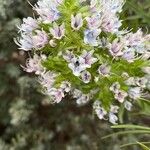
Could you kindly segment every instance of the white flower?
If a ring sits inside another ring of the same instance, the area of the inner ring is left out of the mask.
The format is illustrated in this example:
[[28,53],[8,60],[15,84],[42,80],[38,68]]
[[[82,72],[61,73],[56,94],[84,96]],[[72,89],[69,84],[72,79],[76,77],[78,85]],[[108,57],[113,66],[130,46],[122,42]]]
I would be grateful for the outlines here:
[[112,84],[110,88],[110,92],[111,91],[115,93],[117,93],[119,91],[120,87],[120,86],[119,82],[116,82]]
[[125,82],[125,84],[131,86],[132,85],[136,85],[134,77],[132,77],[128,78]]
[[79,14],[75,15],[77,16],[71,15],[71,27],[75,30],[79,30],[83,25],[82,15],[80,12]]
[[23,34],[22,33],[21,38],[14,39],[15,43],[21,48],[18,49],[21,49],[25,51],[28,51],[32,49],[33,47],[33,45],[32,36],[28,34],[27,36],[27,34]]
[[146,88],[146,85],[148,81],[148,79],[144,77],[140,78],[136,77],[138,78],[135,78],[135,82],[137,86],[140,86],[142,88]]
[[135,100],[139,99],[141,96],[141,88],[139,87],[133,87],[135,88],[130,88],[128,92],[129,97]]
[[22,32],[30,33],[35,29],[39,26],[38,25],[37,20],[32,18],[33,17],[28,17],[23,19],[23,25],[22,23],[20,27],[18,27],[19,29],[19,31],[24,31]]
[[74,98],[78,98],[82,96],[82,92],[80,90],[76,89],[74,89],[72,93],[73,97]]
[[97,38],[101,32],[101,30],[100,29],[96,29],[90,30],[88,29],[84,31],[84,41],[85,43],[90,45],[93,46],[98,46],[98,43]]
[[113,124],[118,124],[116,122],[118,121],[118,117],[113,113],[110,112],[109,115],[109,122]]
[[77,104],[79,105],[83,105],[89,102],[90,98],[89,94],[82,94],[82,96],[78,97],[76,101]]
[[124,106],[128,111],[131,111],[132,106],[133,106],[131,102],[127,101],[125,101]]
[[107,112],[102,106],[101,108],[101,104],[100,101],[96,100],[93,104],[93,108],[99,119],[105,119],[105,114],[106,116]]
[[91,75],[90,72],[89,72],[85,70],[86,71],[81,72],[81,78],[84,83],[89,83],[91,79]]
[[59,39],[63,39],[61,38],[65,36],[65,26],[63,22],[63,24],[59,26],[54,22],[53,24],[53,28],[50,28],[50,32],[53,36],[55,38],[61,40]]
[[77,58],[73,58],[75,59],[72,59],[70,63],[69,62],[68,67],[72,70],[74,75],[76,76],[80,76],[81,72],[86,69],[84,65],[84,59],[80,58],[81,59]]
[[69,92],[71,91],[71,84],[67,81],[63,81],[61,84],[60,88],[64,91],[68,93]]

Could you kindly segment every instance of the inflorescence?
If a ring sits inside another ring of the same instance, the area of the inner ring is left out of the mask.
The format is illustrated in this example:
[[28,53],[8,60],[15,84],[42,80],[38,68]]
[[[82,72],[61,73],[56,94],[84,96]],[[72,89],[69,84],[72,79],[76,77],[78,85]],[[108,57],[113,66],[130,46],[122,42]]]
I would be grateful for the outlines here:
[[37,19],[30,17],[23,19],[23,23],[18,27],[21,37],[15,39],[16,44],[23,50],[31,53],[26,62],[26,66],[22,68],[27,72],[36,74],[40,83],[42,86],[42,91],[47,95],[49,95],[52,103],[60,103],[67,93],[71,95],[75,98],[78,105],[83,105],[90,101],[93,101],[93,109],[99,119],[108,119],[111,123],[116,124],[118,120],[117,114],[120,108],[125,108],[130,112],[134,101],[139,100],[149,93],[150,87],[150,65],[149,61],[150,55],[150,35],[145,35],[141,29],[134,33],[127,29],[122,29],[122,20],[119,19],[119,13],[122,12],[122,8],[124,4],[124,0],[92,0],[88,1],[84,0],[39,0],[33,9],[36,13]]

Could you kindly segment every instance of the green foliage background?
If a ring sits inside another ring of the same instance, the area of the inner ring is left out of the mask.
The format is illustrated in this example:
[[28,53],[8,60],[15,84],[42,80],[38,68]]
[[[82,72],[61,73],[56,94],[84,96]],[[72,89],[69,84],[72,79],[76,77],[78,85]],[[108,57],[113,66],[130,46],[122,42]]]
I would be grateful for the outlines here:
[[[131,134],[127,136],[114,136],[108,139],[100,139],[106,135],[117,131],[120,129],[111,129],[109,124],[106,122],[98,120],[92,113],[92,108],[90,103],[85,106],[77,107],[74,100],[72,100],[68,95],[62,103],[55,105],[49,104],[49,99],[40,93],[40,89],[35,77],[31,74],[27,74],[22,71],[20,64],[24,64],[26,56],[23,52],[19,51],[13,41],[13,38],[18,35],[16,25],[20,23],[23,17],[34,16],[30,6],[26,0],[0,0],[0,150],[74,150],[119,150],[121,144],[136,142],[137,140],[146,142],[150,137],[146,134],[135,135]],[[121,15],[122,20],[124,20],[124,28],[133,28],[134,32],[141,26],[145,32],[149,32],[150,26],[150,0],[128,0]],[[138,101],[136,109],[129,115],[125,112],[120,112],[120,119],[124,120],[124,123],[136,124],[148,126],[149,125],[150,117],[149,103],[145,101]],[[130,149],[137,150],[141,148],[137,145],[130,147],[126,147],[123,149]],[[33,4],[37,1],[31,0],[29,1]],[[141,108],[142,112],[138,112]]]

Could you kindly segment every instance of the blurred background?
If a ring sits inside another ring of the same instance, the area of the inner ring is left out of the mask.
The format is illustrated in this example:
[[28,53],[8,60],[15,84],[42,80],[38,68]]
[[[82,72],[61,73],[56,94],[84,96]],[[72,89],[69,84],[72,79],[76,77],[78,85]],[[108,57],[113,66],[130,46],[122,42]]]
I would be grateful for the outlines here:
[[[13,40],[13,38],[17,36],[17,29],[16,25],[20,24],[23,17],[33,16],[33,12],[31,7],[26,0],[0,0],[0,150],[119,150],[121,149],[121,145],[138,141],[145,141],[150,138],[150,136],[146,134],[135,135],[131,134],[119,136],[115,135],[109,138],[102,139],[103,136],[114,133],[114,134],[118,131],[110,128],[111,124],[106,121],[101,121],[92,113],[92,106],[90,103],[80,107],[75,104],[75,101],[68,96],[59,104],[55,105],[49,104],[49,99],[40,93],[39,86],[36,77],[31,74],[26,74],[19,65],[25,65],[25,59],[28,57],[22,51],[18,50]],[[149,32],[150,26],[150,0],[128,0],[121,15],[123,22],[123,28],[132,28],[135,32],[140,26],[145,33]],[[125,112],[121,115],[124,121],[121,123],[132,124],[136,124],[146,126],[150,126],[150,113],[149,106],[143,102],[134,109],[130,115]],[[127,147],[122,146],[122,149],[140,150],[140,146],[135,145]],[[37,0],[30,0],[33,5]]]

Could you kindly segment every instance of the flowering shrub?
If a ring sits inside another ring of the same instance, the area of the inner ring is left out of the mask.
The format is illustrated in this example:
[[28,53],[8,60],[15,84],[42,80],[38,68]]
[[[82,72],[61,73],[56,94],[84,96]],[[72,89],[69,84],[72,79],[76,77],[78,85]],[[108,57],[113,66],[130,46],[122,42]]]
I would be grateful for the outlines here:
[[91,0],[90,2],[85,0],[44,0],[36,2],[38,3],[32,8],[38,15],[37,19],[29,17],[23,19],[23,23],[18,28],[22,36],[15,40],[16,44],[20,46],[20,49],[31,53],[31,55],[26,62],[26,66],[22,68],[29,73],[34,72],[38,77],[38,79],[42,86],[43,92],[47,95],[49,95],[52,103],[60,103],[67,93],[76,99],[77,105],[83,105],[90,101],[93,101],[93,109],[99,119],[108,119],[111,123],[116,124],[118,120],[117,114],[120,109],[125,108],[130,111],[134,101],[142,99],[149,93],[150,87],[150,64],[149,60],[150,56],[150,35],[144,35],[140,28],[135,34],[130,30],[121,28],[122,20],[120,20],[118,15],[122,10],[124,4],[124,0]]

